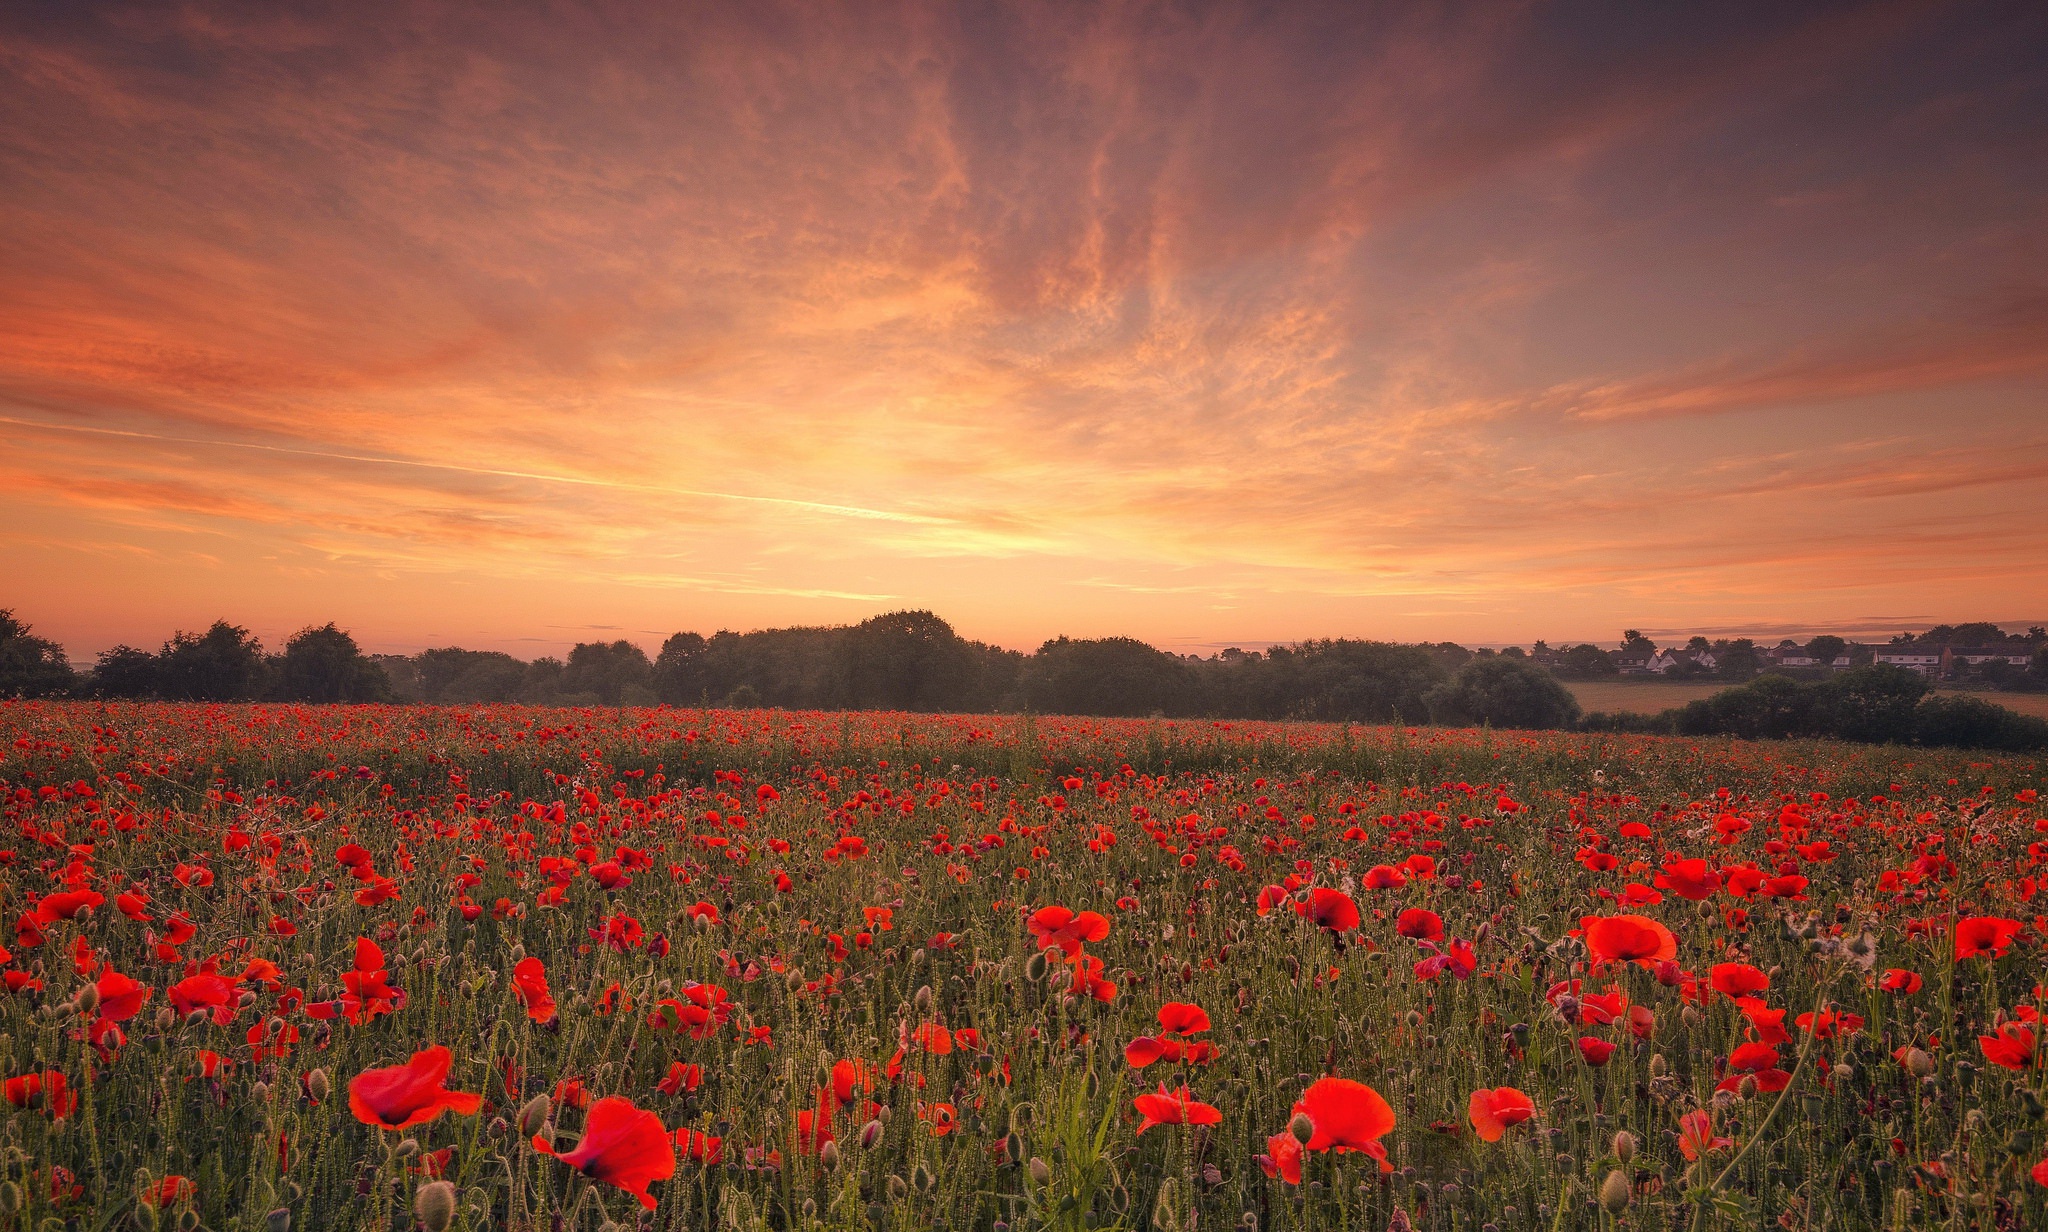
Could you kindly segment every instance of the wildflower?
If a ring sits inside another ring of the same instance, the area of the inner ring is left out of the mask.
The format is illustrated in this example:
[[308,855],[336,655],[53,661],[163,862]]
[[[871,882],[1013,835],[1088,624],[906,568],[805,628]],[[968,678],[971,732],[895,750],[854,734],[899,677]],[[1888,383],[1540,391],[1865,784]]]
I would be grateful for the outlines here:
[[1997,958],[2006,955],[2023,924],[2019,921],[2000,917],[1971,917],[1958,921],[1954,935],[1954,956],[1957,961],[1975,957]]
[[1586,943],[1596,962],[1633,962],[1649,968],[1659,961],[1676,958],[1677,940],[1670,930],[1657,921],[1642,916],[1623,915],[1610,917],[1587,916],[1580,920]]
[[1359,1151],[1379,1161],[1382,1173],[1393,1171],[1380,1139],[1395,1126],[1395,1116],[1387,1101],[1368,1085],[1347,1079],[1327,1076],[1310,1085],[1292,1111],[1308,1116],[1315,1130],[1303,1148],[1312,1151]]
[[1470,1097],[1468,1115],[1478,1137],[1487,1142],[1499,1141],[1508,1128],[1534,1116],[1535,1107],[1531,1098],[1516,1087],[1475,1090]]
[[1170,1092],[1162,1082],[1156,1093],[1141,1094],[1134,1099],[1134,1106],[1143,1119],[1136,1132],[1140,1134],[1157,1125],[1210,1125],[1222,1123],[1221,1111],[1212,1105],[1193,1100],[1189,1089],[1183,1085]]
[[572,1151],[561,1155],[544,1139],[537,1136],[531,1141],[534,1148],[598,1180],[636,1196],[643,1207],[652,1211],[659,1203],[646,1190],[651,1182],[671,1178],[676,1170],[675,1142],[652,1111],[637,1109],[626,1097],[610,1096],[596,1101],[587,1115],[583,1137]]
[[1717,1150],[1734,1146],[1731,1138],[1715,1136],[1710,1113],[1702,1108],[1686,1114],[1680,1118],[1680,1130],[1678,1142],[1681,1152],[1688,1161],[1696,1161],[1704,1155]]
[[365,1071],[349,1081],[349,1110],[363,1123],[394,1131],[437,1119],[443,1111],[453,1111],[461,1115],[474,1115],[481,1106],[481,1094],[446,1090],[444,1083],[452,1064],[452,1055],[446,1046],[436,1045],[416,1053],[404,1064]]

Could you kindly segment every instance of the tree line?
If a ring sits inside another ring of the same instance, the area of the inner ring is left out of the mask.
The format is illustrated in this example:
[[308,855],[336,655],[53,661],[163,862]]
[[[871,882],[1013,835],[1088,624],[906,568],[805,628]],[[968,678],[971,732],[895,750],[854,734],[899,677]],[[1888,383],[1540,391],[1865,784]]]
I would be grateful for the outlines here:
[[1811,681],[1770,673],[1659,716],[1587,715],[1553,670],[1516,648],[1473,650],[1451,643],[1408,644],[1329,638],[1256,650],[1233,648],[1205,657],[1173,654],[1133,638],[1053,638],[1029,655],[963,638],[928,610],[891,612],[851,626],[671,634],[653,657],[628,640],[576,644],[566,656],[524,661],[503,652],[440,647],[412,655],[368,655],[334,623],[300,630],[273,653],[246,629],[221,620],[202,633],[177,632],[154,651],[118,645],[82,672],[11,613],[0,611],[0,696],[52,696],[199,701],[379,702],[894,710],[967,713],[1018,712],[1099,716],[1287,720],[1623,730],[1749,737],[1825,736],[1850,740],[2011,749],[2048,748],[2048,724],[1974,698],[1936,697],[1919,674],[1888,666],[1866,666]]
[[1506,727],[1564,727],[1579,718],[1578,704],[1554,676],[1522,657],[1457,646],[1329,639],[1259,650],[1229,649],[1208,657],[1176,655],[1133,638],[1051,638],[1030,655],[963,638],[929,611],[901,611],[846,626],[673,634],[652,658],[631,641],[577,643],[566,656],[524,661],[503,652],[438,647],[413,655],[368,655],[334,623],[301,630],[273,654],[249,630],[221,619],[203,633],[177,632],[156,651],[117,645],[84,671],[74,671],[59,648],[7,613],[0,619],[0,695],[215,701],[486,703],[991,712],[1420,723],[1485,723]]

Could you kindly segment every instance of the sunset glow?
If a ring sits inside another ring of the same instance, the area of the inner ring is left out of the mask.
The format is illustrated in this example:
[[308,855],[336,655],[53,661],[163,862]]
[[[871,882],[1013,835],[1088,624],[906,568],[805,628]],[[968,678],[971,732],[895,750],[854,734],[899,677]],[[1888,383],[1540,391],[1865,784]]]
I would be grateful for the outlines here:
[[269,640],[331,618],[376,652],[455,644],[535,655],[601,634],[655,645],[669,631],[853,622],[890,608],[932,608],[967,636],[1027,649],[1048,636],[1128,634],[1180,652],[1325,636],[1501,642],[1781,631],[1886,634],[1947,619],[2039,623],[2048,612],[2048,15],[2019,5],[1755,5],[1741,18],[1674,7],[1103,5],[610,6],[603,14],[420,2],[328,16],[271,5],[11,6],[0,24],[0,597],[78,657],[229,616]]

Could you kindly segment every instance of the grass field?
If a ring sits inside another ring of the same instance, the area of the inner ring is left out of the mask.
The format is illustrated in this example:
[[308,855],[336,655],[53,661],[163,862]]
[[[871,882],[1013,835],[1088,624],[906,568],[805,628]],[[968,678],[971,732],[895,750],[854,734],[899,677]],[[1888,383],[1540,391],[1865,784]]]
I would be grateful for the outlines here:
[[374,1229],[378,1232],[1196,1232],[1479,1232],[1516,1229],[2007,1229],[2048,1227],[2048,1113],[2040,1088],[2042,764],[2035,757],[1841,744],[1304,724],[605,708],[200,706],[0,703],[0,910],[11,924],[0,954],[0,1232]]
[[[1566,682],[1584,710],[1589,712],[1654,714],[1715,693],[1729,686],[1718,682],[1599,681],[1595,682]],[[2024,714],[2048,718],[2048,694],[1979,692],[1971,694]],[[1941,693],[1957,693],[1963,691],[1942,689]]]

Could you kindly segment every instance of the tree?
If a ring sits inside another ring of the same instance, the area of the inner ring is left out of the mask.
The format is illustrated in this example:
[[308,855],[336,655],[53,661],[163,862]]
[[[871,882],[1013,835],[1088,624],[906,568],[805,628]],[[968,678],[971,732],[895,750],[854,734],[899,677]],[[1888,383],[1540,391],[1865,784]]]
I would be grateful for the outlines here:
[[1834,635],[1820,635],[1809,641],[1804,648],[1807,654],[1823,667],[1830,666],[1847,648],[1848,644],[1845,639]]
[[162,661],[158,655],[132,646],[120,645],[99,654],[90,676],[90,690],[96,696],[106,698],[140,699],[160,696],[163,691]]
[[1906,743],[1914,738],[1916,707],[1931,686],[1921,673],[1893,665],[1874,665],[1847,670],[1819,685],[1813,721],[1816,732],[1863,743]]
[[247,629],[222,620],[216,620],[204,634],[176,632],[159,653],[161,695],[176,700],[207,701],[249,700],[262,695],[266,674],[266,665],[261,644]]
[[1179,660],[1136,639],[1118,637],[1080,640],[1063,637],[1045,642],[1027,664],[1020,682],[1027,706],[1040,713],[1106,716],[1143,716],[1149,713],[1180,713],[1189,692],[1189,671]]
[[1561,661],[1556,669],[1559,675],[1566,678],[1589,679],[1617,675],[1619,670],[1609,655],[1598,647],[1591,644],[1582,644],[1565,648],[1561,653]]
[[621,639],[610,643],[586,643],[574,645],[562,673],[558,688],[565,694],[589,694],[602,704],[611,706],[653,704],[657,701],[652,691],[653,668],[644,651],[629,641]]
[[365,655],[351,636],[331,622],[323,626],[305,628],[288,640],[278,663],[278,695],[285,700],[324,703],[353,703],[387,701],[392,697],[391,683],[382,670]]
[[63,649],[54,641],[33,635],[31,626],[17,619],[11,610],[0,610],[0,696],[29,697],[63,696],[77,687],[77,677]]
[[1499,656],[1466,662],[1453,678],[1424,694],[1433,721],[1457,727],[1484,723],[1493,727],[1530,729],[1571,727],[1580,717],[1580,706],[1572,694],[1550,672],[1518,658]]
[[661,700],[673,705],[690,706],[705,704],[710,700],[710,687],[707,639],[695,632],[677,632],[665,640],[654,662],[653,688]]
[[839,686],[842,704],[855,708],[932,711],[962,708],[972,692],[974,672],[970,649],[949,624],[930,611],[886,612],[843,632],[838,645]]

